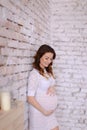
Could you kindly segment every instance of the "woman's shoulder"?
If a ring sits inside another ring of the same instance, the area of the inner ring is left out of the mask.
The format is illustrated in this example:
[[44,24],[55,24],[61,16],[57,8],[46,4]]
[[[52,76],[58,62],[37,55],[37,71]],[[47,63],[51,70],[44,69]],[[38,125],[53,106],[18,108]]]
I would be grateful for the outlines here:
[[38,75],[39,73],[37,69],[33,68],[30,72],[30,74]]
[[32,69],[29,74],[29,79],[32,80],[30,79],[34,80],[32,79],[36,80],[34,79],[38,80],[39,78],[39,74],[38,70],[34,69]]

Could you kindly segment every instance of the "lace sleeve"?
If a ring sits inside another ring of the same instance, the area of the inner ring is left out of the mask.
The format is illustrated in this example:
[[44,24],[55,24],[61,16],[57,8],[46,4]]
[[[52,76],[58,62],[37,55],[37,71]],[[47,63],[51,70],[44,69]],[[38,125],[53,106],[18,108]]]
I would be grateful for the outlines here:
[[38,85],[38,73],[35,71],[31,71],[29,76],[28,83],[28,96],[34,96],[36,92]]

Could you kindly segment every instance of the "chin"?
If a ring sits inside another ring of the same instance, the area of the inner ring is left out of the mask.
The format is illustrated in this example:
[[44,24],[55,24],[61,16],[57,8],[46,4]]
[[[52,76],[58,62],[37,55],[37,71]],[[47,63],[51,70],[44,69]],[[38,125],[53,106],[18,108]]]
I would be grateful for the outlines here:
[[48,67],[50,65],[45,65],[45,67]]

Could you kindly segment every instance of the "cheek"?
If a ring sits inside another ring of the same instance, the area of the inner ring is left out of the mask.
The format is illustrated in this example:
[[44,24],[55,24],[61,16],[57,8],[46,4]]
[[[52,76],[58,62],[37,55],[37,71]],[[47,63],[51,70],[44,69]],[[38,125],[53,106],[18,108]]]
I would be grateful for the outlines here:
[[44,61],[43,58],[41,58],[40,61],[41,65]]

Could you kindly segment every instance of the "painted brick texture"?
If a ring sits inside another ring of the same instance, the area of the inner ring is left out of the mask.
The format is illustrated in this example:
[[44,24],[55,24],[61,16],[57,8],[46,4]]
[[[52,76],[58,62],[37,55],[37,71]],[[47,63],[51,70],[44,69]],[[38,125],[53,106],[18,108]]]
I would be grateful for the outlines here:
[[87,79],[87,12],[87,2],[86,0],[82,1],[72,0],[52,0],[51,3],[51,9],[52,13],[51,18],[51,40],[52,44],[54,44],[57,55],[57,59],[56,59],[54,67],[55,67],[56,80],[57,84],[58,101],[57,118],[59,123],[60,129],[61,130],[86,130],[87,128]]
[[33,56],[39,45],[46,43],[49,44],[50,42],[50,32],[49,34],[50,28],[50,12],[49,1],[47,0],[41,1],[43,0],[36,0],[38,1],[32,0],[6,0],[0,0],[0,91],[4,90],[8,89],[7,90],[11,91],[12,97],[17,99],[20,100],[24,101],[25,107],[25,123],[24,130],[28,130],[28,115],[29,117],[28,111],[28,107],[29,107],[27,102],[27,90],[28,76],[30,71],[32,67],[31,65],[33,61]]
[[60,130],[87,130],[87,72],[87,1],[85,0],[84,1],[80,0],[79,1],[75,0],[28,0],[0,0],[0,91],[5,89],[9,89],[12,93],[13,97],[24,101],[25,105],[25,126],[24,130],[28,130],[28,105],[26,101],[27,87],[28,76],[30,71],[32,67],[31,65],[33,61],[33,56],[35,52],[40,45],[45,43],[50,44],[55,48],[57,54],[57,58],[54,62],[54,70],[56,77],[58,100],[57,118],[59,123]]

